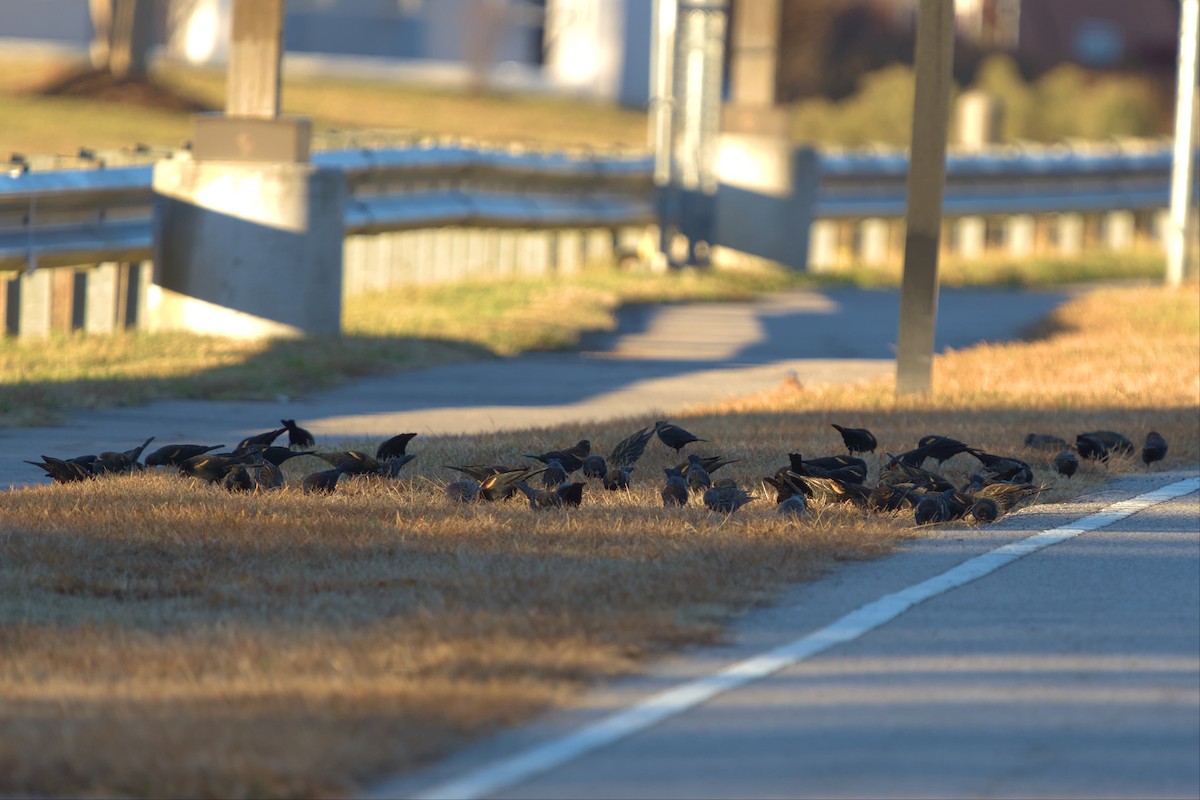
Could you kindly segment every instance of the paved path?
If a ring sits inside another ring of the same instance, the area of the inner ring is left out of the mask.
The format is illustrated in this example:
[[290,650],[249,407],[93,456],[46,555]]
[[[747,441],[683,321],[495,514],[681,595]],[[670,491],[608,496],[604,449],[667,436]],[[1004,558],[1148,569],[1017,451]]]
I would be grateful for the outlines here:
[[[0,430],[0,487],[44,482],[39,470],[21,462],[47,453],[59,457],[130,448],[153,434],[159,444],[185,442],[233,445],[247,435],[273,427],[281,417],[295,418],[322,441],[359,437],[382,438],[407,430],[426,434],[467,433],[676,412],[692,405],[775,388],[790,374],[805,384],[854,381],[894,372],[894,344],[898,322],[898,293],[893,290],[868,291],[848,288],[784,293],[758,302],[633,308],[623,313],[616,333],[586,337],[579,352],[542,354],[425,369],[369,379],[295,400],[274,402],[166,401],[135,408],[112,409],[76,414],[59,427]],[[1067,293],[1002,290],[942,289],[937,340],[938,349],[1013,338],[1065,301]]]
[[[504,798],[1052,797],[1200,797],[1200,498],[1192,481],[1182,496],[1022,558],[968,584],[929,599],[876,629],[548,771],[481,795]],[[930,578],[990,550],[1080,518],[1197,473],[1126,477],[1089,498],[1017,513],[984,530],[940,529],[889,558],[843,566],[823,580],[796,587],[778,606],[753,612],[733,627],[730,645],[685,653],[652,665],[647,674],[602,688],[584,697],[576,708],[480,743],[425,773],[380,785],[377,796],[417,797],[544,744],[555,747],[563,738],[639,701],[811,634],[870,602]]]

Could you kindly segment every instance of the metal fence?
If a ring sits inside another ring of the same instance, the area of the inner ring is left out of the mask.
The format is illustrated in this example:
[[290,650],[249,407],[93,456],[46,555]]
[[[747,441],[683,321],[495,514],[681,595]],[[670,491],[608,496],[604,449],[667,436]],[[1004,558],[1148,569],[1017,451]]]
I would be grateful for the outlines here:
[[[615,250],[635,248],[639,234],[657,221],[651,156],[547,152],[438,143],[396,148],[358,148],[318,152],[313,164],[343,172],[349,189],[345,215],[345,296],[401,284],[453,280],[473,275],[543,274],[574,269],[589,259],[611,258]],[[134,324],[148,280],[153,247],[152,166],[144,165],[29,172],[19,167],[0,177],[0,272],[2,328],[11,334],[38,335],[52,329],[103,331]],[[1035,148],[950,156],[946,186],[947,248],[969,258],[999,246],[1016,256],[1043,247],[1075,252],[1094,239],[1117,250],[1155,235],[1160,212],[1168,206],[1171,153],[1166,142],[1138,142],[1121,145]],[[905,206],[906,157],[900,152],[823,152],[818,155],[814,219],[796,221],[811,226],[809,269],[826,269],[848,261],[880,261],[895,257]]]

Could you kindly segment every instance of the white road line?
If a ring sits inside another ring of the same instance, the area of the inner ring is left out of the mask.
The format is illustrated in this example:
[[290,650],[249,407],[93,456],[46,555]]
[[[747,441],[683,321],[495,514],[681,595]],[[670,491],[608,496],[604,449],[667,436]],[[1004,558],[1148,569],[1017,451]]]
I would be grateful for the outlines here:
[[[772,674],[835,646],[855,639],[895,619],[919,603],[990,574],[1001,567],[1044,548],[1115,523],[1149,507],[1200,490],[1200,478],[1189,478],[1111,505],[1070,525],[1047,530],[974,557],[943,573],[862,606],[821,629],[778,648],[740,662],[707,677],[700,678],[654,696],[566,736],[496,762],[415,795],[412,800],[477,800],[515,785],[688,710],[716,696]],[[378,788],[371,796],[385,796],[386,786]]]

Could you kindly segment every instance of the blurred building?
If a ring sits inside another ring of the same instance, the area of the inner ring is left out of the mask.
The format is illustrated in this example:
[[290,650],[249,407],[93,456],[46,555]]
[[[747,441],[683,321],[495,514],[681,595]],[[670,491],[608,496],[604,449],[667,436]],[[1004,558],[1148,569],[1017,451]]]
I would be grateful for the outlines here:
[[[311,68],[336,73],[445,82],[495,83],[506,87],[561,92],[642,108],[649,99],[649,61],[652,0],[286,0],[285,50]],[[157,42],[167,56],[202,65],[222,65],[227,57],[232,0],[153,0]],[[86,49],[92,33],[87,0],[0,0],[0,44],[26,42]]]

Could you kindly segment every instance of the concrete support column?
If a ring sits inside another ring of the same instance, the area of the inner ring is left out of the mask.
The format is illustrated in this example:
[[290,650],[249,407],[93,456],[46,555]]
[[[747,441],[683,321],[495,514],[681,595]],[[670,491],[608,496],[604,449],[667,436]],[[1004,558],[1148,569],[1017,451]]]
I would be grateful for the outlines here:
[[109,334],[117,330],[117,321],[119,264],[112,262],[106,262],[92,269],[88,274],[85,301],[84,326],[86,332],[90,334]]
[[861,263],[869,265],[881,265],[887,263],[889,252],[889,242],[890,234],[888,220],[880,218],[872,218],[861,221],[859,228],[859,241],[860,245],[858,259]]
[[972,260],[980,258],[984,255],[986,248],[986,220],[982,217],[962,217],[956,222],[957,246],[957,255],[964,259]]
[[1005,248],[1009,256],[1020,258],[1031,256],[1034,252],[1035,236],[1035,221],[1033,215],[1021,214],[1008,217],[1005,224]]
[[1109,250],[1121,252],[1132,249],[1134,242],[1136,226],[1133,211],[1112,211],[1107,214],[1105,222],[1105,244]]
[[153,329],[182,329],[236,337],[293,336],[340,331],[345,183],[340,172],[296,163],[218,162],[175,158],[156,163],[153,184],[158,197],[156,251],[157,283],[149,298],[149,326]]

